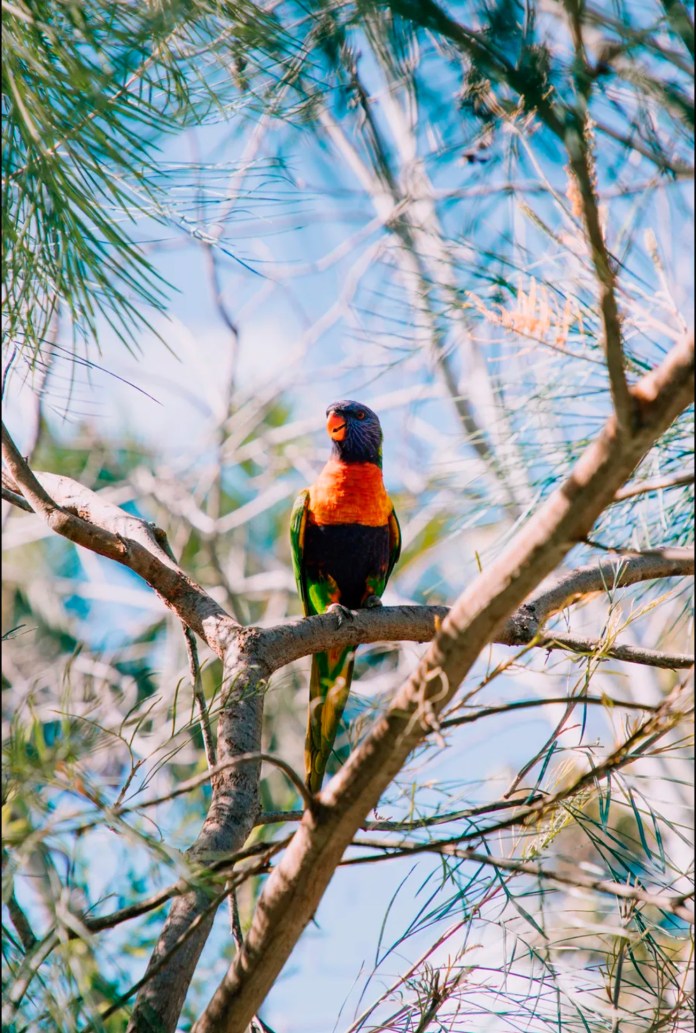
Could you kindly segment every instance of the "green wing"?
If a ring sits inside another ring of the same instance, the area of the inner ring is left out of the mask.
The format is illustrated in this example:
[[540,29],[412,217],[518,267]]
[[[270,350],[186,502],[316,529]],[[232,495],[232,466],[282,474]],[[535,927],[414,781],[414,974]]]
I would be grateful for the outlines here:
[[385,582],[388,581],[392,571],[401,554],[401,545],[402,541],[400,525],[393,507],[388,520],[389,534],[389,546],[390,544],[389,558]]
[[305,615],[316,612],[312,607],[309,596],[309,589],[303,564],[305,531],[309,509],[309,491],[305,489],[297,497],[292,509],[290,525],[291,552],[294,572],[299,594],[302,602]]

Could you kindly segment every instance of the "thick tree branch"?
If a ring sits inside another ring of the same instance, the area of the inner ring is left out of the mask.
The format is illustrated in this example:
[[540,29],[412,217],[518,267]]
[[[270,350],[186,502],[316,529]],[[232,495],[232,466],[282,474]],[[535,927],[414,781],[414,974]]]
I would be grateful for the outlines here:
[[[168,565],[165,578],[169,582],[171,564],[183,580],[186,594],[175,601],[182,621],[187,613],[193,627],[220,656],[224,637],[234,638],[236,628],[252,644],[254,653],[262,657],[269,674],[295,660],[329,648],[392,641],[429,642],[450,611],[446,606],[396,606],[356,611],[350,620],[339,622],[333,613],[290,621],[268,628],[240,628],[204,591],[177,568],[160,531],[116,506],[100,501],[95,493],[68,478],[41,473],[36,478],[52,486],[53,496],[66,508],[73,506],[96,523],[90,526],[107,533],[113,528],[119,544],[129,540],[125,533],[143,535],[156,563],[163,550]],[[550,636],[538,638],[543,625],[553,614],[591,594],[628,586],[648,580],[694,574],[694,552],[685,548],[670,548],[638,554],[619,555],[569,571],[539,588],[502,626],[493,640],[502,645],[519,646],[533,642],[551,649],[550,643],[583,653],[603,648],[601,643]],[[638,653],[634,647],[615,645],[602,653],[607,657],[669,668],[689,666],[691,658],[682,654],[668,655],[649,650]],[[142,575],[143,566],[141,553],[128,550],[112,558]],[[222,633],[210,631],[210,642],[198,610],[204,613],[210,603],[214,610]],[[89,533],[70,537],[77,544],[93,549]],[[24,509],[27,504],[22,495],[13,492],[10,501]],[[157,580],[153,587],[163,599],[164,589]],[[158,579],[157,567],[153,565],[153,578]]]
[[2,424],[2,453],[7,472],[13,483],[11,490],[20,495],[54,532],[81,546],[128,567],[143,578],[164,602],[189,627],[202,637],[219,657],[225,638],[225,631],[236,624],[231,617],[199,586],[178,567],[165,546],[166,539],[161,531],[150,524],[101,499],[98,495],[69,478],[48,473],[33,473]]
[[[190,858],[205,864],[241,849],[254,826],[259,809],[260,759],[226,765],[243,755],[256,753],[260,742],[264,694],[268,670],[256,656],[250,656],[245,647],[248,631],[240,628],[220,642],[225,659],[224,688],[225,702],[218,721],[218,765],[224,768],[213,777],[213,798],[201,831],[189,853]],[[158,1033],[175,1030],[189,985],[215,917],[216,907],[211,907],[210,888],[197,887],[175,899],[148,965],[128,1026],[129,1033]],[[172,955],[175,944],[180,946]]]
[[[356,611],[350,620],[339,622],[334,614],[328,613],[258,630],[259,642],[266,663],[274,671],[301,657],[326,649],[377,642],[400,641],[427,642],[438,630],[451,610],[443,606],[399,606]],[[692,575],[695,568],[694,554],[690,549],[670,548],[637,555],[612,557],[568,572],[543,585],[520,606],[497,631],[493,640],[499,644],[518,646],[530,643],[538,636],[544,623],[555,613],[591,594],[628,586],[651,579]],[[587,652],[587,642],[580,643],[580,652]],[[549,636],[549,640],[561,642],[556,636]],[[611,647],[625,650],[630,647]]]
[[649,449],[692,398],[693,337],[687,337],[674,347],[663,363],[632,388],[632,402],[637,415],[631,429],[611,417],[596,440],[586,449],[568,479],[524,526],[494,563],[469,586],[455,603],[416,670],[399,691],[387,713],[377,720],[369,734],[318,798],[317,805],[305,815],[285,855],[266,884],[246,940],[208,1006],[194,1027],[195,1033],[242,1033],[266,996],[311,917],[354,834],[415,747],[423,739],[472,666],[484,645],[492,640],[505,621],[545,577],[549,575],[578,540],[583,538]]

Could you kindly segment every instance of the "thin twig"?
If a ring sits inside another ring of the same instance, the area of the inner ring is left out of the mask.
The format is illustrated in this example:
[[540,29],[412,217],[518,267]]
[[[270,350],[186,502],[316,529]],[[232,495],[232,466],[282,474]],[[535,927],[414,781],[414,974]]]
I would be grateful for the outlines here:
[[635,484],[628,485],[621,489],[615,494],[613,502],[619,502],[636,496],[641,494],[652,493],[677,487],[693,484],[695,479],[694,472],[687,472],[675,476],[672,478],[659,478]]
[[[623,899],[636,901],[658,907],[679,917],[690,924],[694,924],[694,912],[683,905],[694,896],[693,891],[683,894],[652,893],[639,887],[585,875],[575,868],[572,874],[567,875],[528,861],[499,857],[470,848],[459,848],[455,841],[418,843],[403,842],[399,844],[386,842],[382,843],[367,839],[354,839],[352,846],[383,850],[390,857],[410,856],[415,854],[434,852],[494,867],[499,870],[528,875],[580,889],[589,889]],[[347,858],[342,862],[342,866],[368,863],[380,859],[380,855]]]
[[[222,875],[226,876],[226,893],[235,889],[249,878],[267,870],[270,859],[288,844],[290,836],[272,843],[262,842],[253,844],[227,856],[210,861],[206,866],[200,867],[185,878],[180,879],[148,898],[105,915],[93,917],[86,915],[80,918],[81,923],[92,933],[100,932],[112,928],[157,909],[176,896],[180,896],[194,888],[203,888],[219,880]],[[253,857],[260,857],[254,864],[239,869],[239,862]],[[235,869],[231,877],[226,873],[233,868]],[[72,931],[72,937],[78,936],[76,932]]]
[[554,634],[547,636],[541,636],[536,644],[548,650],[563,649],[585,656],[590,656],[598,660],[617,660],[657,668],[675,670],[694,667],[694,656],[689,654],[671,654],[636,646],[618,644],[604,645],[602,641]]
[[28,513],[35,513],[32,507],[23,496],[2,485],[2,498],[6,501]]

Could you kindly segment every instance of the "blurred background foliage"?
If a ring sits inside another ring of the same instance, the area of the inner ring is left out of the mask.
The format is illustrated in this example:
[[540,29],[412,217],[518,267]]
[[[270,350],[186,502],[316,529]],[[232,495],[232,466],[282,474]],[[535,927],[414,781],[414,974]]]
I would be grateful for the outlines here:
[[[328,451],[321,429],[326,404],[338,397],[361,397],[379,412],[385,428],[385,474],[402,522],[405,547],[386,601],[450,602],[567,472],[609,413],[596,282],[582,230],[582,197],[567,164],[573,138],[589,148],[602,225],[616,268],[628,369],[634,378],[658,362],[692,319],[693,10],[681,2],[422,2],[225,3],[214,0],[136,4],[14,0],[3,8],[3,386],[9,427],[34,467],[67,475],[163,528],[181,565],[242,622],[274,623],[299,614],[286,530],[293,494],[316,475]],[[4,984],[9,1029],[121,1030],[127,1008],[115,1006],[141,974],[162,920],[161,908],[97,934],[84,921],[125,907],[176,881],[205,812],[208,788],[115,818],[112,805],[164,796],[206,767],[180,628],[137,577],[50,535],[36,517],[3,507]],[[274,1030],[543,1030],[689,1029],[691,940],[683,920],[650,905],[622,902],[456,858],[423,854],[342,870],[262,1014]],[[678,673],[572,655],[490,648],[482,657],[451,720],[495,704],[529,704],[446,730],[420,752],[380,806],[380,818],[442,821],[399,833],[414,843],[467,834],[478,849],[649,887],[685,893],[691,859],[689,738],[679,715],[637,734],[634,757],[571,796],[543,828],[495,828],[510,801],[568,785],[590,765],[600,767],[651,712],[684,678]],[[663,485],[616,502],[567,560],[570,567],[599,559],[603,548],[640,550],[692,541],[692,414],[685,414],[647,458],[635,480]],[[681,582],[660,582],[589,599],[553,624],[562,631],[671,651],[685,651],[693,627],[690,598]],[[361,648],[343,752],[416,661],[418,646]],[[268,693],[264,747],[301,768],[308,666],[305,660],[277,674]],[[206,1001],[232,950],[223,908],[181,1017],[184,1030]],[[264,769],[262,800],[268,813],[298,808],[295,791],[278,772]],[[213,716],[219,700],[220,664],[203,655],[203,685]],[[243,927],[261,886],[256,878],[239,893]],[[255,835],[278,838],[293,826],[268,822]]]

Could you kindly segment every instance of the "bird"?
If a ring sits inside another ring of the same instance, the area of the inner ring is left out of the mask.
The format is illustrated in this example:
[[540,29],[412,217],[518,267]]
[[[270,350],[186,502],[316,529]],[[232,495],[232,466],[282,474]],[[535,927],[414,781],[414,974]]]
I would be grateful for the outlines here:
[[[381,597],[401,551],[401,531],[394,507],[384,485],[382,471],[382,428],[378,417],[368,406],[353,400],[339,400],[326,409],[326,429],[332,444],[330,458],[314,483],[299,494],[292,508],[290,534],[294,573],[305,616],[319,614],[334,609],[341,624],[355,609],[381,606]],[[311,794],[319,792],[349,694],[355,657],[355,647],[337,648],[313,655],[310,678],[310,693],[305,750],[306,785]]]

